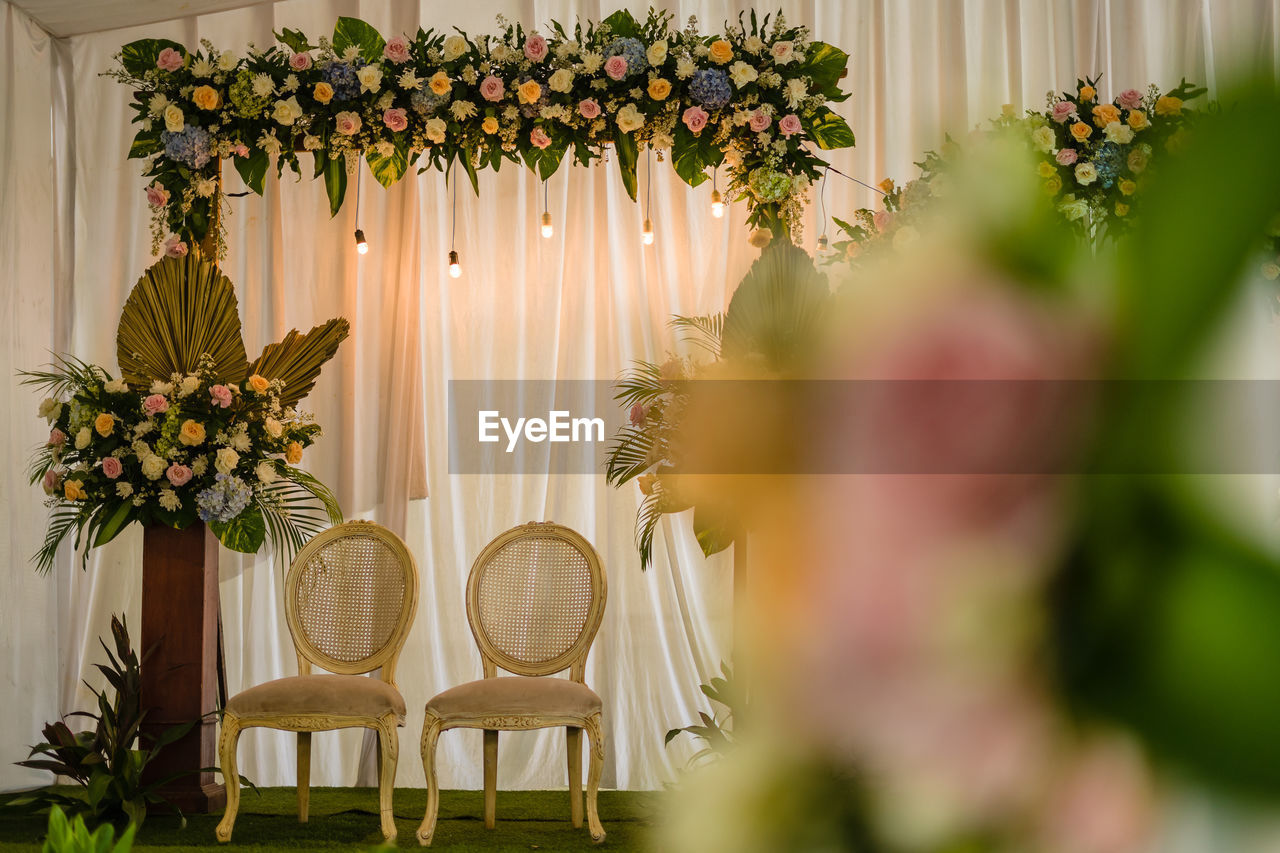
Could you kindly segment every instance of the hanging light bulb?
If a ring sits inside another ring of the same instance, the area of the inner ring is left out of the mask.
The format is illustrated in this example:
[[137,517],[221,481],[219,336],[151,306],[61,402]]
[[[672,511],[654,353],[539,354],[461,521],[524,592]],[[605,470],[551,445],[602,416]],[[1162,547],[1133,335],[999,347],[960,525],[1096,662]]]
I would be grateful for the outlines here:
[[356,229],[354,233],[357,252],[362,255],[367,254],[369,250],[369,247],[362,229]]
[[544,238],[550,238],[554,235],[554,230],[550,213],[548,212],[544,212],[541,217],[541,236]]
[[829,245],[828,237],[824,234],[819,236],[817,243],[817,249],[818,253],[823,253],[827,252]]
[[714,218],[721,218],[724,216],[724,204],[721,193],[717,190],[713,190],[711,198],[711,211]]
[[451,250],[448,256],[449,264],[448,269],[450,277],[457,279],[462,276],[462,270],[459,259],[459,253],[455,250]]
[[642,241],[644,245],[652,245],[654,242],[654,234],[651,220],[647,218],[644,221],[642,233]]

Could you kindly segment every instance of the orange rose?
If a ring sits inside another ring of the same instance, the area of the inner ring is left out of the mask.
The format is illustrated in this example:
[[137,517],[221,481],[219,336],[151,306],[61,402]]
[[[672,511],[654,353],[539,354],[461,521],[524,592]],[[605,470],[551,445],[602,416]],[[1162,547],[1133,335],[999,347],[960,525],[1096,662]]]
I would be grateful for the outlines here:
[[115,422],[115,418],[109,413],[101,413],[95,418],[94,426],[99,435],[105,437],[110,435],[113,431]]
[[1120,121],[1120,114],[1118,108],[1113,104],[1104,104],[1093,107],[1092,114],[1095,124],[1101,128],[1111,123]]
[[260,375],[255,374],[248,378],[248,386],[255,392],[260,394],[265,393],[268,389],[270,384],[268,380]]
[[521,84],[517,90],[520,102],[526,104],[532,104],[538,101],[541,95],[541,85],[532,79]]
[[219,104],[219,96],[217,90],[208,85],[201,85],[194,90],[192,94],[192,100],[199,109],[206,110],[212,110],[217,108]]
[[1086,84],[1079,89],[1079,97],[1081,101],[1093,101],[1096,97],[1096,89],[1092,86]]
[[890,178],[886,178],[879,183],[879,187],[885,194],[891,194],[895,188],[894,180]]
[[1182,110],[1183,102],[1181,99],[1173,96],[1163,96],[1156,101],[1155,108],[1156,115],[1161,116],[1170,116],[1179,114]]
[[206,432],[203,425],[191,419],[187,419],[181,426],[179,436],[180,443],[187,446],[194,446],[203,443],[206,437]]
[[1130,209],[1129,205],[1117,202],[1115,209],[1116,215],[1120,217],[1126,217]]
[[1093,132],[1091,127],[1087,124],[1083,122],[1076,122],[1070,127],[1071,135],[1078,141],[1082,141],[1088,138]]
[[708,55],[713,62],[723,65],[729,62],[733,57],[733,52],[732,45],[726,40],[721,39],[713,42],[709,47]]
[[318,82],[314,88],[313,93],[314,98],[318,103],[326,104],[330,102],[334,93],[331,85],[326,82]]
[[1119,185],[1119,189],[1122,194],[1126,196],[1132,195],[1136,192],[1137,186],[1136,182],[1130,179],[1125,179],[1120,181]]
[[285,459],[291,465],[296,465],[301,462],[303,454],[303,446],[298,442],[294,441],[287,446]]
[[87,499],[87,494],[84,489],[82,481],[78,480],[67,480],[64,484],[64,498],[69,501],[82,500]]
[[647,91],[650,97],[655,100],[663,100],[668,97],[671,91],[671,84],[666,79],[656,78],[649,82]]
[[499,129],[499,124],[496,118],[492,116],[487,116],[483,121],[481,126],[484,133],[489,134],[495,134]]
[[443,95],[449,92],[452,86],[449,76],[444,71],[438,71],[429,79],[429,86],[432,92],[437,95]]
[[1145,112],[1138,110],[1131,110],[1127,117],[1127,123],[1133,130],[1138,131],[1147,128],[1150,124]]

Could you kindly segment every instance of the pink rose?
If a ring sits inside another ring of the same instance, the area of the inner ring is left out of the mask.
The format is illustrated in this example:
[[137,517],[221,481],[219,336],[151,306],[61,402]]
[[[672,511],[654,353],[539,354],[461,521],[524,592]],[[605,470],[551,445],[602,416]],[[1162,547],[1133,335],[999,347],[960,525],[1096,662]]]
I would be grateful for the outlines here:
[[536,62],[540,62],[547,56],[548,50],[547,40],[538,34],[532,34],[526,39],[523,50],[524,54],[530,61]]
[[362,122],[359,115],[354,112],[348,111],[344,111],[338,113],[335,117],[336,130],[343,135],[353,136],[359,132]]
[[162,185],[154,181],[151,185],[147,186],[145,190],[148,203],[155,207],[162,207],[167,204],[169,197],[169,193]]
[[489,75],[480,83],[480,93],[487,101],[498,101],[502,99],[505,93],[505,84],[501,79],[493,75]]
[[227,408],[231,405],[232,399],[232,392],[227,386],[220,384],[216,384],[210,387],[211,396],[213,405],[222,408]]
[[158,68],[171,72],[175,71],[184,66],[184,57],[180,52],[172,48],[164,48],[158,56],[156,64]]
[[52,494],[57,490],[61,479],[58,473],[51,468],[44,473],[42,480],[42,487],[47,494]]
[[882,233],[889,229],[892,225],[894,217],[892,212],[885,210],[880,210],[874,213],[873,219],[874,225],[878,232]]
[[685,110],[682,116],[682,121],[690,131],[696,134],[702,130],[706,125],[710,115],[700,107],[696,106],[692,106]]
[[1074,148],[1061,148],[1056,155],[1056,160],[1060,165],[1067,166],[1074,164],[1077,160],[1078,154]]
[[57,447],[64,445],[66,440],[66,435],[58,427],[51,430],[47,445]]
[[609,58],[604,65],[604,70],[609,77],[614,80],[620,80],[627,74],[627,61],[621,56],[616,55]]
[[167,411],[169,407],[169,402],[167,398],[160,394],[152,394],[144,399],[143,403],[143,407],[148,416],[152,416]]
[[749,126],[752,132],[761,132],[768,128],[772,122],[772,118],[759,109],[752,112],[749,121]]
[[1059,123],[1065,123],[1075,112],[1075,105],[1068,101],[1059,101],[1054,104],[1052,110],[1052,119]]
[[244,158],[249,156],[250,152],[247,146],[242,142],[238,142],[232,149],[232,151],[236,156]]
[[390,108],[383,112],[383,120],[385,125],[393,131],[397,132],[405,130],[408,125],[406,111],[401,108]]
[[639,403],[635,403],[630,409],[629,416],[630,424],[636,427],[641,426],[645,422],[646,414],[644,406]]
[[383,54],[385,58],[395,64],[400,64],[406,62],[410,57],[408,40],[403,36],[396,36],[388,41],[384,47]]
[[601,107],[595,99],[589,98],[581,101],[578,106],[578,111],[583,118],[590,120],[599,116],[601,112]]
[[289,59],[289,66],[296,71],[303,71],[309,69],[312,65],[313,60],[309,53],[302,52],[292,54]]
[[540,149],[546,149],[551,143],[551,139],[545,132],[541,126],[535,128],[531,131],[530,138],[531,143]]
[[108,456],[102,460],[102,468],[104,475],[110,479],[117,479],[123,472],[123,466],[119,459],[113,456]]
[[1140,108],[1143,96],[1138,90],[1130,88],[1120,93],[1116,100],[1119,105],[1127,110],[1134,110]]
[[188,252],[187,244],[178,238],[177,235],[172,235],[165,241],[164,248],[164,253],[166,257],[177,258],[185,257]]
[[798,117],[794,114],[788,114],[779,120],[779,130],[784,136],[788,137],[802,130],[801,123]]
[[191,480],[193,473],[189,467],[175,463],[166,470],[166,475],[170,483],[175,487],[179,487]]

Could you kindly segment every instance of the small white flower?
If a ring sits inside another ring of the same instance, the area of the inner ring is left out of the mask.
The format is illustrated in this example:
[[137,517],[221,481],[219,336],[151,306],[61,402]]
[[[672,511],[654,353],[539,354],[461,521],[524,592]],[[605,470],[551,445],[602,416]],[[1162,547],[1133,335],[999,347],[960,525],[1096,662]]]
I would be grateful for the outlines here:
[[377,93],[380,89],[383,76],[383,72],[380,66],[376,65],[367,65],[357,70],[357,76],[361,85],[361,92]]
[[235,468],[239,461],[240,457],[236,451],[227,447],[218,449],[215,460],[215,467],[218,472],[229,475]]
[[257,465],[255,470],[258,480],[265,485],[269,485],[278,479],[278,473],[276,467],[271,461],[265,460]]
[[682,56],[677,62],[676,75],[679,79],[687,79],[693,75],[697,70],[697,64],[686,56]]
[[384,111],[390,108],[394,102],[395,97],[394,92],[388,90],[379,98],[376,105],[377,110]]
[[388,140],[382,140],[373,144],[373,150],[382,157],[387,158],[393,157],[395,153],[395,144]]
[[422,85],[423,80],[417,76],[414,69],[410,68],[402,73],[397,81],[401,89],[411,91],[420,89]]
[[150,394],[159,394],[163,396],[167,396],[173,393],[174,387],[174,383],[158,380],[154,380],[150,387]]
[[343,52],[340,57],[343,62],[348,63],[352,63],[359,59],[360,53],[358,45],[349,45]]
[[131,496],[133,492],[133,487],[131,483],[122,481],[118,481],[115,485],[117,496],[121,498],[127,498]]
[[181,506],[181,501],[172,488],[166,488],[161,489],[158,497],[158,501],[162,508],[170,512],[178,510]]
[[286,78],[283,87],[284,91],[289,92],[295,92],[299,89],[300,81],[296,74],[289,74]]
[[201,178],[196,185],[196,194],[200,197],[208,198],[213,196],[216,192],[217,188],[217,183],[216,179],[210,178]]
[[201,477],[207,472],[209,461],[208,455],[200,455],[193,460],[190,466],[194,477]]
[[278,156],[281,150],[282,145],[278,138],[273,133],[269,133],[264,131],[256,143],[257,147],[264,151],[270,156]]
[[313,151],[321,149],[323,146],[323,142],[320,137],[310,134],[306,134],[303,139],[303,148],[307,151]]
[[270,76],[265,73],[258,73],[253,76],[252,81],[252,90],[255,96],[260,98],[264,98],[274,94],[275,90],[274,83]]
[[238,59],[234,53],[230,51],[225,51],[218,56],[217,63],[218,70],[229,71],[236,67]]

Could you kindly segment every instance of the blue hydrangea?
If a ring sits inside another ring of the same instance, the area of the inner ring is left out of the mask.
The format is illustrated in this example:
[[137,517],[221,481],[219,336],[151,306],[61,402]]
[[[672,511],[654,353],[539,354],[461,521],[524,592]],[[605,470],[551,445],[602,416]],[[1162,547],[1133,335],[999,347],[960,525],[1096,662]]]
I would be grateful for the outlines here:
[[708,109],[718,109],[728,104],[732,96],[732,92],[728,76],[725,72],[719,69],[705,69],[696,72],[693,76],[689,88],[690,95],[703,106]]
[[424,117],[432,115],[444,104],[449,100],[451,92],[441,95],[437,95],[428,88],[425,88],[413,91],[410,97],[410,107],[418,114]]
[[634,38],[616,38],[608,44],[605,51],[605,59],[618,55],[625,59],[627,68],[624,78],[643,71],[648,67],[646,49],[640,41]]
[[219,472],[215,478],[215,484],[196,495],[197,512],[200,519],[205,522],[227,523],[239,516],[247,507],[252,497],[252,490],[243,480]]
[[1101,185],[1108,189],[1113,186],[1119,174],[1123,164],[1120,148],[1116,143],[1108,142],[1101,145],[1094,158],[1094,162]]
[[164,145],[166,157],[172,160],[196,169],[203,167],[211,158],[212,154],[209,134],[203,128],[188,126],[176,133],[162,132],[161,139]]
[[335,62],[327,66],[323,72],[325,81],[333,88],[333,101],[342,102],[355,98],[360,93],[360,84],[357,74],[357,68],[354,64]]

